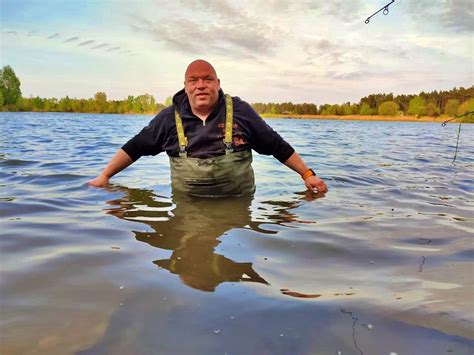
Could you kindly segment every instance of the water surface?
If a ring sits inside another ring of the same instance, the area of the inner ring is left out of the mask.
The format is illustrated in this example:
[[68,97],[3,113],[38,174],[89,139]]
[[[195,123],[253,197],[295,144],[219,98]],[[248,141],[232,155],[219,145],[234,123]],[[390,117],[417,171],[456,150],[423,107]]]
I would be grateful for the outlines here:
[[474,125],[463,125],[457,161],[452,163],[458,126],[423,123],[273,119],[267,122],[294,146],[308,164],[326,180],[331,192],[320,198],[306,194],[300,178],[273,158],[254,154],[257,190],[252,198],[212,200],[172,196],[167,155],[145,157],[114,178],[110,189],[89,188],[85,183],[100,172],[114,152],[149,121],[151,116],[65,114],[61,113],[0,113],[0,210],[1,290],[0,353],[14,354],[339,354],[473,354],[473,300]]

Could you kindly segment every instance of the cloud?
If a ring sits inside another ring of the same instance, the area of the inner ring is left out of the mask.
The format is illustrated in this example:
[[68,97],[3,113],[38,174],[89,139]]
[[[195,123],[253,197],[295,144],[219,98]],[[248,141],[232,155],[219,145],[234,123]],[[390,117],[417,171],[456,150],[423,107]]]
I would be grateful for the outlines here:
[[251,32],[246,24],[238,23],[234,23],[224,26],[217,24],[208,24],[204,26],[197,22],[182,20],[174,20],[169,24],[158,24],[151,28],[146,28],[135,25],[131,27],[136,31],[146,33],[155,41],[163,44],[167,47],[188,54],[197,54],[204,51],[207,53],[222,54],[228,52],[238,57],[243,55],[270,54],[277,43],[271,37],[267,35],[269,29],[264,24],[253,28]]
[[79,46],[81,47],[84,46],[91,44],[95,42],[94,40],[89,40],[84,42],[83,42],[78,45]]
[[94,49],[98,49],[108,47],[111,45],[107,43],[104,43],[97,45],[91,48]]
[[64,41],[62,42],[65,43],[69,43],[74,42],[80,39],[78,38],[80,37],[75,36],[77,37],[71,37],[67,39]]
[[183,7],[187,7],[193,11],[193,12],[197,11],[201,12],[205,11],[209,11],[217,15],[221,15],[227,17],[232,16],[239,15],[237,11],[228,4],[225,0],[219,1],[195,0],[178,0],[177,2]]
[[441,1],[434,6],[432,2],[428,0],[419,0],[408,2],[407,11],[417,22],[421,19],[434,22],[437,25],[449,30],[453,30],[457,32],[474,32],[474,6],[471,0],[447,0]]
[[305,61],[305,65],[310,65],[323,64],[327,67],[331,67],[345,64],[350,65],[361,65],[366,63],[363,57],[360,46],[355,46],[347,42],[342,41],[338,42],[325,39],[311,39],[307,38],[302,43],[302,47],[307,56]]
[[18,34],[17,31],[4,31],[5,34],[10,35],[15,35],[16,36]]
[[111,48],[106,51],[108,52],[112,52],[120,50],[120,47],[118,46]]
[[[324,16],[332,16],[336,17],[340,20],[347,22],[361,21],[371,15],[366,13],[371,11],[367,6],[362,0],[353,0],[349,1],[345,0],[334,0],[332,1],[305,1],[304,3],[308,10],[314,11],[315,15]],[[374,10],[374,12],[378,10],[378,8]]]
[[367,79],[375,76],[375,74],[370,72],[365,71],[345,72],[341,72],[329,71],[325,73],[325,77],[334,80],[352,80]]
[[472,0],[452,0],[448,2],[448,7],[446,11],[441,15],[441,23],[445,25],[446,27],[451,28],[457,31],[466,32],[474,32],[474,5]]
[[47,38],[49,39],[51,39],[58,38],[60,36],[59,33],[55,33],[51,35]]
[[[188,54],[199,54],[203,52],[221,55],[226,53],[239,58],[271,54],[278,45],[277,28],[276,24],[269,24],[256,17],[249,15],[243,8],[235,8],[232,4],[225,1],[211,1],[195,0],[178,3],[181,8],[185,8],[192,13],[188,16],[185,14],[177,12],[170,16],[164,17],[154,22],[150,20],[145,16],[133,16],[131,26],[134,31],[144,33],[157,42],[170,49],[179,51]],[[212,19],[212,21],[204,21],[201,19]]]

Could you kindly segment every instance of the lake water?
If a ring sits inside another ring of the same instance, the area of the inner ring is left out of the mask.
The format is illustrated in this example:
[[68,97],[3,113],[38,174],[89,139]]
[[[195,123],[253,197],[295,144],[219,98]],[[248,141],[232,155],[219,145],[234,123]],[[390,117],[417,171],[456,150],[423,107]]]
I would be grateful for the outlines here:
[[302,179],[273,158],[254,154],[257,190],[252,198],[213,200],[172,197],[167,156],[145,157],[114,178],[110,189],[89,188],[86,182],[100,172],[114,152],[150,120],[149,116],[66,114],[58,113],[0,113],[1,309],[0,354],[407,354],[472,354],[474,350],[473,316],[474,148],[474,125],[463,124],[456,163],[452,164],[458,125],[442,126],[438,123],[421,123],[274,119],[268,121],[327,182],[330,192],[320,198],[305,194]]

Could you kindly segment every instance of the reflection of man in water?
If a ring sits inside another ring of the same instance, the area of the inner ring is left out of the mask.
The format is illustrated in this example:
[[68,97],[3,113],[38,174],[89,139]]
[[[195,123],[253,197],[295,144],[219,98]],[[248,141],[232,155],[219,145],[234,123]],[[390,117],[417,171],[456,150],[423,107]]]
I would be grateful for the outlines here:
[[[222,242],[218,239],[231,230],[238,232],[237,228],[250,228],[261,233],[273,234],[273,231],[266,231],[259,228],[260,223],[252,221],[250,211],[251,197],[243,197],[231,199],[201,199],[183,195],[177,195],[172,198],[177,207],[172,210],[172,202],[159,202],[151,191],[135,189],[121,189],[126,193],[122,199],[110,201],[109,204],[119,207],[110,209],[109,213],[124,219],[145,223],[155,230],[155,232],[144,232],[134,231],[137,240],[148,243],[152,246],[173,251],[169,259],[155,260],[155,264],[173,273],[178,274],[183,282],[191,287],[205,291],[213,291],[221,282],[254,282],[268,284],[254,269],[251,262],[237,262],[215,252],[215,248]],[[287,204],[279,214],[270,217],[275,224],[294,219],[287,210],[292,207]],[[147,207],[140,210],[141,205]]]
[[231,97],[223,93],[215,70],[210,63],[203,60],[196,60],[189,65],[185,73],[184,89],[180,91],[174,96],[172,105],[159,113],[146,127],[119,150],[99,176],[90,181],[90,185],[98,187],[107,186],[110,178],[133,163],[143,155],[155,155],[166,150],[170,158],[172,186],[174,190],[198,196],[238,196],[251,194],[255,191],[254,174],[251,166],[252,156],[251,151],[254,150],[262,154],[271,155],[302,176],[307,188],[312,191],[317,190],[322,193],[327,191],[326,185],[304,162],[291,146],[269,126],[265,122],[248,104],[237,97]]

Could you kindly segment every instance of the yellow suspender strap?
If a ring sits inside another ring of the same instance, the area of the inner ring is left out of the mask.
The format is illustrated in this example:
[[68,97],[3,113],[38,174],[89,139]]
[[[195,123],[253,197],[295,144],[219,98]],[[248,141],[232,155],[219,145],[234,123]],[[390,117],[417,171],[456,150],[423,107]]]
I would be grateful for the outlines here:
[[231,96],[226,94],[225,96],[226,100],[226,117],[225,136],[224,141],[226,154],[230,154],[233,150],[232,145],[232,136],[233,114],[233,105],[232,98]]
[[187,138],[185,137],[184,130],[181,117],[180,116],[177,110],[175,110],[175,120],[178,138],[179,146],[179,153],[180,157],[187,157],[186,149],[187,143]]
[[[225,146],[226,154],[233,152],[232,143],[232,136],[233,114],[233,106],[232,97],[229,95],[225,95],[226,103],[226,118],[225,135],[224,142]],[[187,145],[187,139],[184,133],[184,129],[183,127],[182,120],[177,110],[175,110],[175,120],[178,138],[179,146],[179,155],[182,157],[187,157],[186,149]]]

